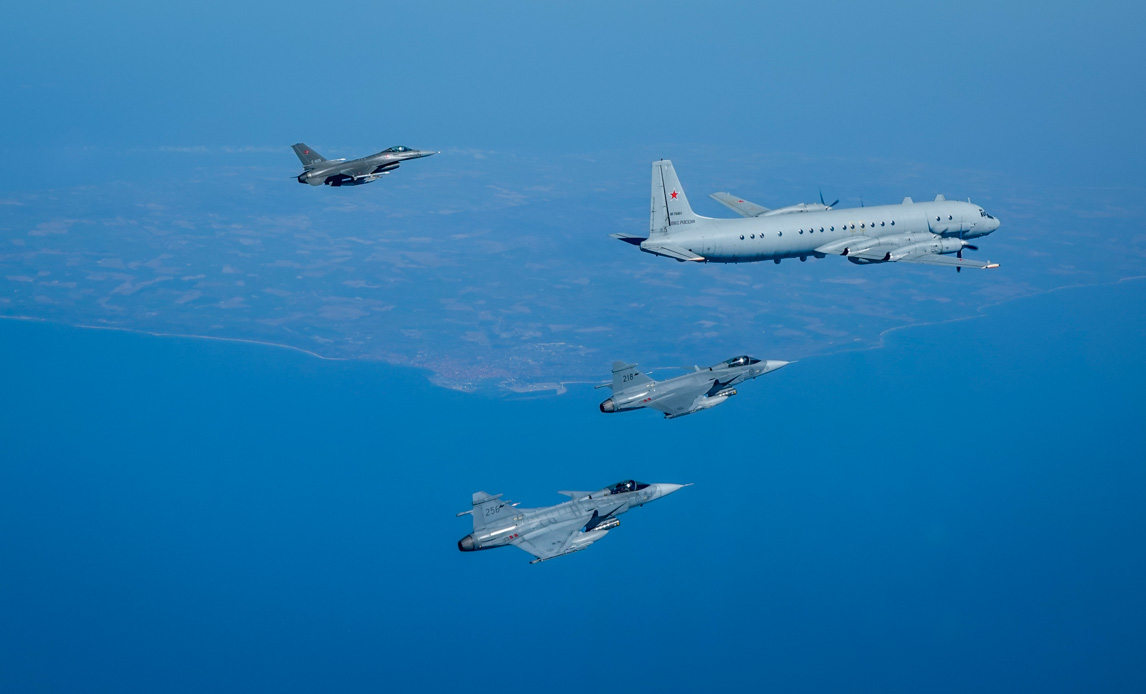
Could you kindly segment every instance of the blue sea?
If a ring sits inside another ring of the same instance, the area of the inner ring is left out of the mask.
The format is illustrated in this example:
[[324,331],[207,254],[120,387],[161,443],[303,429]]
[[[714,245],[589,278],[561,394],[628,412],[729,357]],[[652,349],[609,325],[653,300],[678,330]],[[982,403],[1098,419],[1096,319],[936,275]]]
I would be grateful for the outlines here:
[[[741,690],[915,692],[1146,691],[1146,368],[1145,281],[1058,291],[987,308],[976,318],[891,332],[881,348],[807,359],[747,385],[724,407],[669,422],[650,412],[605,416],[596,409],[605,392],[578,385],[562,396],[507,399],[438,389],[418,372],[372,363],[322,360],[284,348],[0,320],[0,690],[5,692],[458,691],[477,687],[561,692]],[[533,507],[559,502],[558,489],[595,489],[624,478],[695,485],[625,516],[621,527],[586,552],[537,565],[515,548],[462,555],[455,542],[469,531],[470,494],[481,489]],[[745,350],[780,359],[757,344]]]

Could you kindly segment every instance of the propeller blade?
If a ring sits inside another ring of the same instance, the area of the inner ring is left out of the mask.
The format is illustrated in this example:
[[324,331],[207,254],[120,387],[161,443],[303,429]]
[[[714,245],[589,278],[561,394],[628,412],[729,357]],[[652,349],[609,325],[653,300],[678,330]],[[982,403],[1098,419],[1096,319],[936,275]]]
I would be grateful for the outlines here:
[[839,203],[839,198],[832,203],[826,206],[829,208],[832,208]]
[[965,244],[963,247],[973,251],[977,251],[980,249],[976,246],[971,244]]

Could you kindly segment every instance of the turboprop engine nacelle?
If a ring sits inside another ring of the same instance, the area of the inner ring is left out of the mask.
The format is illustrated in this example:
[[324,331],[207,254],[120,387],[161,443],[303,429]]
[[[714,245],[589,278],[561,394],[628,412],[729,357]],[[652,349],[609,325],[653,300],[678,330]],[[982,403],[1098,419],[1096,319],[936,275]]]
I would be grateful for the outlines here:
[[904,257],[924,253],[945,254],[959,251],[968,244],[962,240],[954,238],[938,238],[931,240],[912,244],[899,248],[888,254],[888,260],[898,260]]
[[904,233],[864,240],[849,239],[844,247],[839,252],[846,257],[851,253],[868,251],[878,248],[896,248],[920,241],[920,233]]

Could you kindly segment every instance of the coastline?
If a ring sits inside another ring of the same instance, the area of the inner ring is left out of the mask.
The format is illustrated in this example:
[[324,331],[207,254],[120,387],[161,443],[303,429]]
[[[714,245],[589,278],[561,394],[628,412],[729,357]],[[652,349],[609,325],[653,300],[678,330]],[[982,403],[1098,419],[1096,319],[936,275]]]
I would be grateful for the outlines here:
[[[984,317],[989,309],[1019,301],[1064,291],[1102,287],[1112,287],[1129,282],[1146,280],[1146,275],[1133,275],[1106,282],[1071,284],[1003,299],[976,307],[976,314],[939,321],[917,322],[885,329],[876,336],[872,345],[848,347],[802,357],[801,361],[830,357],[842,354],[882,349],[887,346],[887,336],[908,329],[951,324]],[[325,356],[298,346],[255,339],[153,331],[125,327],[63,322],[35,316],[17,315],[0,315],[0,320],[31,322],[74,328],[121,332],[161,338],[180,338],[244,344],[291,350],[326,361],[377,363],[377,360]],[[595,382],[574,379],[538,382],[534,384],[510,385],[503,381],[493,384],[506,395],[530,398],[558,397],[569,392],[566,386]],[[474,387],[456,387],[443,381],[431,370],[426,379],[433,385],[458,392],[472,393],[482,389]],[[384,361],[381,362],[392,366],[425,370],[421,367]],[[681,367],[656,367],[663,370]]]

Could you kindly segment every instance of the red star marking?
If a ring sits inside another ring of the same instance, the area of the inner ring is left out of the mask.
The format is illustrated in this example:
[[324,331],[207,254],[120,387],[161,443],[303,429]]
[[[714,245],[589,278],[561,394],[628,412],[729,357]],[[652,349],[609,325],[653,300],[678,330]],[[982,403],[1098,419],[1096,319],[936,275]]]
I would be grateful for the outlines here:
[[305,154],[309,154],[309,150],[305,150],[304,153]]
[[675,190],[671,193],[671,198],[674,199],[676,199],[678,194],[677,193]]

